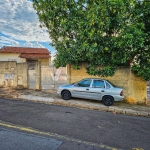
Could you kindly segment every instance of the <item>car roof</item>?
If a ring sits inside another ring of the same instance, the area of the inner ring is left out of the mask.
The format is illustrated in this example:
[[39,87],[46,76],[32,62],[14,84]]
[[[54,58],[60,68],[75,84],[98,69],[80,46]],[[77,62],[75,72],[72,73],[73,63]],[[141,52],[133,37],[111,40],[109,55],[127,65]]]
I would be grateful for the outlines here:
[[107,80],[99,78],[83,78],[82,80],[86,79],[99,80],[103,80],[107,81]]

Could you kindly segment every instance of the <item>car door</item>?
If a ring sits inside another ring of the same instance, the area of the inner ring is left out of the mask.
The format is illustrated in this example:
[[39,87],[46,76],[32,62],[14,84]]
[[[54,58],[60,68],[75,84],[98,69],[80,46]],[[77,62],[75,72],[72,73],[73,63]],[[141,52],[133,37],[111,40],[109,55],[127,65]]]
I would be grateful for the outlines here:
[[88,100],[89,96],[89,89],[91,85],[91,81],[93,80],[90,79],[85,79],[81,81],[74,85],[73,89],[72,90],[72,95],[73,97],[84,98],[86,99],[87,98]]
[[106,94],[104,93],[108,91],[106,91],[107,89],[105,87],[105,81],[104,80],[94,79],[92,83],[91,88],[89,90],[90,94],[90,98],[93,99],[97,100],[101,100],[103,95]]

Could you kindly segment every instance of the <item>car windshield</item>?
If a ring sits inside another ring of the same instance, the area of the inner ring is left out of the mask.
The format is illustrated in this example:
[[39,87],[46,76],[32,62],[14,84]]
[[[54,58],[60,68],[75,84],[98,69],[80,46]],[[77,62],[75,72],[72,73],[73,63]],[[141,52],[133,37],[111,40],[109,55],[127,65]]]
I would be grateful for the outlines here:
[[91,80],[87,79],[83,80],[78,83],[79,86],[84,87],[89,87],[91,83]]
[[91,79],[85,79],[80,81],[76,83],[73,84],[75,85],[83,87],[89,87],[91,83]]

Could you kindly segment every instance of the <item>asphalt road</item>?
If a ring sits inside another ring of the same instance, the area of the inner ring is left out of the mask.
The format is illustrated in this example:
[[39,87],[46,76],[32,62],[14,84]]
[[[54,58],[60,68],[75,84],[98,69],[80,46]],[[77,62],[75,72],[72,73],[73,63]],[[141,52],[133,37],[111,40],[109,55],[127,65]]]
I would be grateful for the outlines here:
[[[50,105],[12,100],[0,98],[0,119],[2,122],[6,122],[25,127],[30,127],[39,131],[57,134],[56,138],[59,138],[59,134],[61,141],[65,140],[65,144],[60,146],[62,150],[63,145],[65,150],[67,149],[67,142],[69,143],[68,146],[70,146],[74,144],[70,142],[74,140],[76,147],[79,140],[81,145],[86,142],[95,144],[95,148],[97,150],[102,148],[102,146],[114,147],[115,148],[127,150],[133,149],[148,150],[150,149],[150,118],[143,117],[131,116],[116,114],[91,110],[87,110],[69,107]],[[85,150],[85,144],[81,149]],[[101,145],[98,149],[96,145]],[[94,149],[94,148],[87,148],[86,149]]]
[[58,148],[62,143],[61,141],[52,139],[53,138],[47,138],[31,134],[28,134],[20,132],[5,129],[1,129],[0,134],[0,150],[38,150],[36,149],[43,150],[57,150]]

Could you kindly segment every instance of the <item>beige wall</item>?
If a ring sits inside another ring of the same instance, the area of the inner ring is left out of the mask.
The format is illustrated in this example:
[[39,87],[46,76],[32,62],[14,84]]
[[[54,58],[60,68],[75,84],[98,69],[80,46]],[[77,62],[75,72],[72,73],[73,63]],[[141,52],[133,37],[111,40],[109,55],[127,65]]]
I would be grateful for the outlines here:
[[2,62],[1,60],[0,65],[0,86],[9,86],[15,88],[19,87],[23,88],[27,88],[27,63],[17,63],[14,61],[4,61]]
[[41,64],[41,66],[50,66],[51,62],[50,58],[44,58],[46,59],[42,58],[44,59],[38,59],[38,60]]
[[0,62],[0,86],[16,86],[17,76],[17,69],[16,62],[7,62],[3,61],[5,62]]
[[0,61],[16,61],[18,63],[26,62],[26,59],[24,58],[20,58],[19,55],[21,54],[15,53],[0,53]]
[[[29,81],[28,65],[30,65],[26,62],[20,63],[15,62],[17,61],[0,61],[0,86],[3,87],[7,86],[15,88],[28,88],[29,86],[28,79]],[[37,90],[41,88],[41,61],[40,61],[36,63],[35,74],[36,72],[35,83],[35,89],[37,89]],[[45,66],[49,66],[48,64]],[[47,60],[46,62],[48,62]]]
[[17,87],[20,88],[28,88],[28,75],[27,77],[28,73],[28,68],[27,70],[28,67],[26,62],[24,63],[17,63]]
[[[140,78],[135,76],[133,72],[132,72],[130,68],[126,67],[118,69],[114,75],[115,76],[104,78],[102,79],[106,79],[113,83],[113,84],[117,86],[125,88],[124,89],[124,94],[125,98],[124,100],[130,103],[137,103],[141,104],[142,103],[146,103],[146,95],[147,97],[146,90],[146,81],[144,81]],[[68,81],[69,83],[73,83],[78,81],[84,78],[92,77],[97,78],[101,78],[103,77],[95,76],[91,76],[86,73],[85,65],[83,64],[80,69],[81,70],[75,70],[74,71],[73,66],[69,65],[67,67]]]

